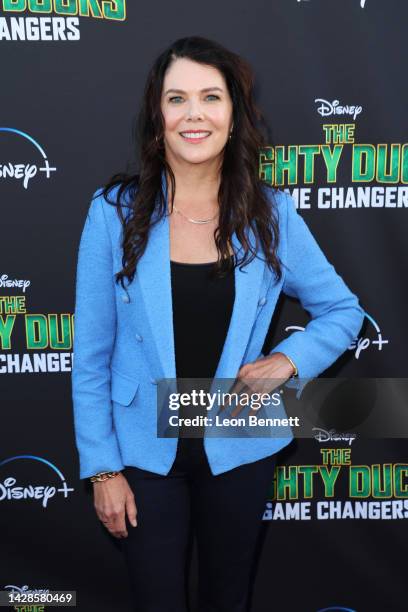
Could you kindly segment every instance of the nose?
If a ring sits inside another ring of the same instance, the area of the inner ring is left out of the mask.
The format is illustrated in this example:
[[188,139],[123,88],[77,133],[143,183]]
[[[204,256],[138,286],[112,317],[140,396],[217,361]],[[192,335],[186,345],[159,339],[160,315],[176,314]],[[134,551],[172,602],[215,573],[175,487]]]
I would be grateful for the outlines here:
[[199,100],[191,99],[189,102],[187,110],[187,118],[191,120],[203,119],[203,113],[201,107],[200,101]]

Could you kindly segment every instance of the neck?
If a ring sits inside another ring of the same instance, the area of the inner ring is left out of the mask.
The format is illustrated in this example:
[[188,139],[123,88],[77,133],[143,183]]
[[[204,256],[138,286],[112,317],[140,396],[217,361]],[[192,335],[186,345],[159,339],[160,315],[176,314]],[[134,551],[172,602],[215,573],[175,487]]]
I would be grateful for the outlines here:
[[[215,163],[211,162],[207,164],[181,164],[172,162],[171,167],[176,181],[175,204],[188,205],[190,211],[206,208],[211,208],[211,204],[218,203],[218,192],[220,184],[220,173],[218,167]],[[171,182],[167,173],[168,197],[169,204],[171,200]]]

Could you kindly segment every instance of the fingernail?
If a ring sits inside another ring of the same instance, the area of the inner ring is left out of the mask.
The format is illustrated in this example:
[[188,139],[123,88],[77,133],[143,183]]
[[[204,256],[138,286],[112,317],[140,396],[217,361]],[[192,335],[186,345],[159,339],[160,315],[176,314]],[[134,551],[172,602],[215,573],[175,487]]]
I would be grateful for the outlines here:
[[132,526],[136,527],[137,525],[137,523],[135,519],[134,518],[131,522]]

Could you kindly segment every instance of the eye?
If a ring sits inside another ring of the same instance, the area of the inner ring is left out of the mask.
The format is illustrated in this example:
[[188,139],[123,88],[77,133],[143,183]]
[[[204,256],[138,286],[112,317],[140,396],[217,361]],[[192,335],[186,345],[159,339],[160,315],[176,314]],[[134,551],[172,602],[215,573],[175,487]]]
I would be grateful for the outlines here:
[[[169,102],[174,103],[179,103],[175,101],[184,99],[181,97],[183,96],[174,96],[169,98]],[[217,100],[221,99],[220,98],[218,95],[214,94],[209,94],[205,97],[208,98],[213,98]]]

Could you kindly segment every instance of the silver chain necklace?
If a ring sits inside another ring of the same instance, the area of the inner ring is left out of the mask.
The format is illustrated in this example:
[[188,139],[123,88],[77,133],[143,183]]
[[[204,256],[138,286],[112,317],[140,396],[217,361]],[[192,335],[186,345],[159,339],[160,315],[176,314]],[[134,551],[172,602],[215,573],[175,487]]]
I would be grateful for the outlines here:
[[205,224],[209,223],[215,219],[217,218],[218,213],[217,213],[212,217],[208,219],[193,219],[187,216],[183,213],[173,204],[173,207],[175,211],[181,215],[190,222],[196,224]]

